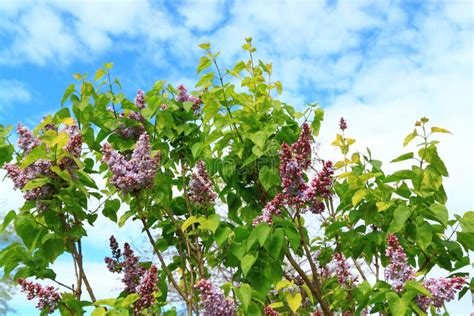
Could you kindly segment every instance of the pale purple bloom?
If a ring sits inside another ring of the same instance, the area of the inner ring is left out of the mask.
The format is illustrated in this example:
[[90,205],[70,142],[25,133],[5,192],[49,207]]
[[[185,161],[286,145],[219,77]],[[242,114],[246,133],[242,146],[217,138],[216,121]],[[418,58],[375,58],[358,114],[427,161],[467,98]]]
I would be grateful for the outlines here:
[[141,109],[145,108],[145,95],[143,90],[139,89],[137,92],[137,94],[134,100],[135,105],[141,110]]
[[456,292],[462,289],[466,282],[466,279],[462,277],[444,278],[443,277],[436,279],[432,278],[424,280],[422,284],[431,294],[434,297],[421,296],[421,295],[417,297],[417,302],[420,307],[426,312],[430,306],[433,306],[439,310],[440,308],[444,306],[445,302],[448,302],[454,299]]
[[385,279],[392,281],[391,284],[395,291],[400,292],[403,288],[406,281],[415,280],[416,272],[408,263],[407,257],[404,250],[401,246],[396,236],[390,233],[387,238],[387,242],[388,246],[385,251],[385,254],[388,258],[390,263],[385,269],[384,273],[385,275]]
[[38,302],[36,308],[40,310],[45,310],[49,313],[53,313],[58,307],[59,302],[61,298],[59,292],[54,287],[50,286],[43,287],[42,285],[28,281],[24,279],[19,279],[18,282],[21,287],[21,292],[27,292],[27,299],[30,300],[37,298]]
[[206,170],[205,163],[202,161],[198,161],[195,171],[192,173],[190,182],[189,183],[189,189],[188,196],[191,201],[197,204],[202,205],[207,205],[214,202],[217,198],[217,194],[212,190],[212,183],[210,179]]
[[179,94],[175,98],[177,102],[192,102],[193,104],[191,108],[193,111],[195,115],[199,115],[200,111],[200,106],[202,102],[201,98],[193,96],[193,95],[187,93],[187,91],[186,87],[182,84],[181,84],[177,86],[178,91],[179,89]]
[[18,142],[18,146],[23,150],[25,154],[27,154],[34,148],[40,145],[41,142],[40,142],[39,138],[34,135],[30,130],[20,123],[19,123],[17,127],[17,132],[19,136]]
[[332,262],[334,266],[334,270],[337,277],[338,283],[344,287],[349,288],[356,284],[358,279],[357,275],[351,272],[351,268],[347,261],[343,255],[339,253],[335,253],[333,256],[333,260]]
[[136,293],[141,297],[134,303],[134,310],[137,315],[141,315],[141,312],[152,306],[155,301],[154,293],[158,290],[157,283],[158,282],[157,267],[153,264],[145,273],[139,284],[136,289]]
[[150,142],[148,134],[143,133],[140,137],[133,152],[130,160],[125,159],[125,157],[117,151],[112,148],[110,144],[107,143],[103,144],[102,150],[103,156],[101,161],[107,163],[112,174],[110,179],[110,183],[115,186],[124,193],[136,192],[142,189],[151,187],[159,164],[159,154],[152,156]]
[[339,121],[339,127],[343,132],[346,128],[347,130],[347,122],[342,116]]
[[200,299],[203,310],[201,316],[232,316],[236,315],[236,307],[234,302],[231,298],[226,298],[220,289],[214,288],[211,282],[205,279],[201,279],[195,287],[200,291]]

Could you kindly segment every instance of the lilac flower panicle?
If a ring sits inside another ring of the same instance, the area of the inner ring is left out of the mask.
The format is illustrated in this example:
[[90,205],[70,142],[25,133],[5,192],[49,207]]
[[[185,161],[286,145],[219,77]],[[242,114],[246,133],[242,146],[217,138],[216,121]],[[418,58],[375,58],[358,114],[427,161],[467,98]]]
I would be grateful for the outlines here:
[[102,150],[103,156],[101,161],[107,163],[112,174],[110,179],[110,183],[115,186],[124,193],[136,192],[142,189],[151,187],[158,168],[160,158],[159,154],[152,156],[150,142],[148,134],[143,133],[140,137],[133,152],[130,160],[126,160],[124,156],[112,148],[110,144],[107,143],[103,144]]
[[416,271],[408,264],[408,260],[406,254],[404,250],[401,246],[396,236],[392,234],[388,234],[387,241],[388,246],[385,251],[385,254],[388,258],[390,263],[385,269],[384,274],[386,280],[392,281],[391,284],[395,291],[399,292],[403,289],[405,282],[410,280],[414,280],[416,276]]
[[18,142],[18,146],[23,150],[25,154],[27,154],[34,148],[40,145],[40,139],[33,134],[30,130],[23,125],[24,124],[19,123],[17,126],[17,132],[19,136]]
[[341,117],[339,121],[339,127],[343,132],[346,128],[347,130],[348,125],[347,127],[347,121],[343,118],[345,117]]
[[140,109],[140,110],[145,108],[145,95],[143,90],[139,89],[137,92],[137,94],[134,100],[135,105]]
[[353,274],[350,270],[351,268],[344,256],[340,253],[335,253],[333,256],[333,264],[335,268],[335,272],[339,284],[346,288],[350,288],[357,283],[358,279],[357,275]]
[[315,214],[319,214],[323,212],[325,208],[324,200],[332,198],[332,188],[334,171],[331,161],[323,162],[323,168],[308,185],[305,179],[304,174],[311,165],[311,129],[306,122],[302,127],[298,140],[291,146],[285,143],[282,144],[279,154],[280,159],[279,172],[281,180],[282,194],[277,196],[264,207],[261,214],[254,219],[253,224],[256,225],[261,222],[272,224],[271,215],[280,215],[280,206],[286,206],[290,208],[299,210],[299,212],[304,213],[308,210]]
[[265,306],[264,309],[264,315],[269,316],[279,316],[280,314],[280,313],[276,311],[271,307],[269,306]]
[[198,161],[196,167],[195,171],[192,173],[190,182],[189,183],[189,187],[188,196],[191,201],[199,205],[206,205],[214,203],[218,195],[211,189],[213,185],[206,170],[205,163],[202,161]]
[[145,273],[139,284],[136,289],[136,293],[141,297],[134,303],[134,310],[137,315],[141,315],[141,311],[142,312],[152,306],[155,301],[155,293],[158,289],[157,285],[158,279],[158,273],[157,275],[158,270],[156,266],[152,265]]
[[76,123],[75,123],[71,125],[66,125],[63,131],[67,133],[69,137],[69,139],[67,143],[64,148],[67,152],[68,152],[73,156],[77,158],[79,158],[81,154],[81,151],[83,139],[79,129]]
[[179,89],[179,93],[176,97],[175,100],[178,102],[192,102],[193,104],[191,108],[193,111],[195,115],[199,115],[201,110],[199,106],[203,103],[202,102],[201,98],[193,96],[193,95],[187,93],[187,91],[186,87],[182,84],[181,84],[177,86],[178,91]]
[[444,278],[442,277],[437,279],[433,278],[428,279],[424,280],[422,284],[431,294],[432,298],[425,296],[421,295],[417,297],[417,303],[422,310],[427,311],[430,306],[434,306],[438,310],[444,306],[445,302],[448,302],[454,299],[457,291],[461,290],[466,283],[466,279],[462,277]]
[[18,282],[21,287],[21,291],[27,293],[27,299],[30,300],[37,298],[38,302],[36,308],[40,310],[45,310],[49,313],[53,313],[57,309],[61,298],[59,293],[55,287],[49,286],[45,287],[39,284],[28,281],[24,279],[19,279]]
[[106,257],[104,260],[106,264],[109,271],[115,273],[123,273],[122,282],[125,286],[124,290],[128,293],[135,293],[139,284],[142,278],[146,271],[144,267],[139,264],[139,257],[135,255],[129,244],[125,242],[123,253],[122,253],[114,236],[110,236],[110,246],[112,253],[112,257]]
[[236,315],[236,308],[235,303],[231,298],[226,298],[220,289],[214,288],[211,282],[205,279],[201,279],[195,286],[200,292],[200,301],[203,309],[201,316],[232,316]]

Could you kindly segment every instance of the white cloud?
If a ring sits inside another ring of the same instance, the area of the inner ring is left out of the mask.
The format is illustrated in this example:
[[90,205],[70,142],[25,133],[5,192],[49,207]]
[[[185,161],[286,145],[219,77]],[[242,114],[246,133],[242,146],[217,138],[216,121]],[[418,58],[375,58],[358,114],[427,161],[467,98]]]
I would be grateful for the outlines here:
[[208,31],[214,28],[218,23],[222,21],[224,17],[225,1],[223,0],[212,0],[202,1],[188,0],[179,4],[178,12],[185,17],[185,26],[192,29],[195,29],[199,31]]
[[31,101],[31,95],[29,91],[25,85],[21,82],[17,80],[10,80],[0,79],[0,109],[7,106],[17,103],[25,103]]

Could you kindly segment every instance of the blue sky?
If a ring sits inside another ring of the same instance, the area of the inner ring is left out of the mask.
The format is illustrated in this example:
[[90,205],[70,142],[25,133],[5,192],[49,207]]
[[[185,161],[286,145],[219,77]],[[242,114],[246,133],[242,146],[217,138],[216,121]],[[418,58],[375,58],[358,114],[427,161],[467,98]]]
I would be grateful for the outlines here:
[[[231,66],[242,54],[240,49],[245,37],[252,36],[260,59],[273,62],[274,78],[282,81],[284,89],[283,100],[301,108],[307,103],[317,101],[326,109],[326,118],[321,131],[321,154],[331,159],[336,153],[329,145],[335,133],[338,116],[344,115],[348,120],[351,134],[358,139],[357,148],[371,147],[373,154],[386,162],[404,152],[401,144],[404,135],[411,131],[414,121],[422,116],[429,116],[435,124],[451,130],[453,135],[444,137],[440,150],[452,174],[446,183],[451,213],[460,213],[473,208],[473,95],[472,90],[473,82],[473,10],[471,1],[416,2],[380,1],[222,1],[218,0],[198,1],[23,1],[3,0],[0,9],[0,124],[16,124],[20,121],[33,126],[44,115],[57,109],[64,90],[73,81],[72,74],[77,72],[93,74],[104,62],[114,62],[113,75],[120,78],[126,94],[132,99],[137,88],[149,89],[156,80],[163,79],[192,86],[195,79],[195,68],[201,53],[197,45],[209,40],[215,49],[221,51],[221,64]],[[116,230],[111,223],[101,221],[86,242],[86,257],[103,295],[111,296],[117,283],[103,280],[102,256],[107,247],[107,237]],[[11,190],[11,182],[0,182],[0,211],[7,211],[21,204],[20,194]],[[122,234],[122,243],[127,239],[140,240],[140,231],[131,224]],[[34,309],[22,309],[32,305],[16,295],[15,302],[22,315],[35,315]],[[464,304],[456,304],[453,311],[464,314],[469,310],[469,300]],[[68,257],[56,265],[68,279]]]

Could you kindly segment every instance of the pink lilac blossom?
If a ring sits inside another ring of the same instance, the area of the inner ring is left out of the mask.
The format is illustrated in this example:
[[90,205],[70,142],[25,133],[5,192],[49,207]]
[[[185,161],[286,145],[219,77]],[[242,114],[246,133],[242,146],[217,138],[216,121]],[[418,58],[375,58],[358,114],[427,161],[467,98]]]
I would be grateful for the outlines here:
[[332,195],[331,189],[333,182],[333,177],[334,171],[333,166],[331,161],[324,161],[322,170],[318,172],[316,176],[312,179],[311,184],[303,193],[304,198],[307,202],[308,208],[312,213],[316,214],[320,214],[324,211],[325,207],[323,200],[326,199],[330,199]]
[[347,130],[348,125],[347,127],[347,121],[343,118],[345,117],[341,117],[339,121],[339,127],[343,132],[346,128]]
[[339,284],[346,288],[350,288],[357,283],[358,279],[357,275],[353,274],[350,270],[351,268],[344,256],[340,253],[334,253],[333,256],[333,264],[335,268],[335,272]]
[[128,293],[136,293],[138,287],[142,278],[146,271],[144,267],[139,264],[139,260],[138,256],[135,256],[133,251],[128,243],[124,243],[124,248],[123,255],[113,235],[110,240],[110,247],[112,251],[112,258],[108,257],[107,256],[104,260],[109,271],[115,273],[123,273],[122,284],[123,282],[125,286],[124,291]]
[[284,198],[283,194],[280,193],[275,196],[271,201],[266,204],[262,212],[262,215],[257,216],[253,221],[253,225],[255,226],[262,222],[265,222],[270,225],[273,223],[272,216],[273,215],[279,216],[281,213],[280,207],[284,204]]
[[139,89],[138,88],[137,94],[134,100],[135,105],[140,109],[140,110],[145,108],[145,95],[143,90]]
[[[23,169],[18,166],[14,164],[9,163],[5,163],[3,167],[7,172],[7,176],[13,181],[15,189],[21,189],[31,180],[47,176],[51,177],[55,175],[50,170],[52,163],[48,160],[43,159],[39,159],[30,165]],[[41,186],[24,192],[23,195],[24,198],[29,201],[35,201],[45,199],[51,196],[53,192],[53,188],[50,184],[46,184]]]
[[17,132],[19,136],[18,143],[19,148],[23,150],[25,154],[27,154],[34,148],[40,145],[41,142],[39,138],[34,135],[30,130],[20,123],[19,123],[17,127]]
[[187,93],[187,91],[186,87],[182,84],[181,84],[177,86],[178,91],[179,89],[179,94],[175,98],[177,102],[192,102],[193,104],[191,108],[193,111],[195,115],[199,115],[201,109],[200,108],[200,104],[201,106],[202,102],[201,98],[193,96],[193,95]]
[[443,277],[436,279],[432,278],[424,280],[422,284],[431,294],[434,297],[421,296],[421,295],[417,297],[417,302],[421,309],[427,311],[430,306],[433,306],[439,310],[447,302],[453,300],[455,295],[457,291],[461,290],[466,283],[466,279],[462,277],[444,278]]
[[110,183],[115,186],[124,193],[136,192],[142,189],[151,187],[158,167],[160,158],[159,154],[152,156],[149,137],[147,133],[143,133],[140,137],[133,152],[130,160],[128,160],[121,154],[112,148],[110,144],[107,143],[103,144],[102,150],[103,156],[101,161],[106,163],[112,173],[110,180]]
[[42,285],[28,281],[24,279],[19,279],[18,282],[21,287],[21,291],[27,293],[27,299],[30,300],[37,298],[39,300],[36,306],[41,311],[45,310],[49,313],[53,313],[57,309],[61,298],[59,292],[54,287],[50,286],[43,287]]
[[216,201],[217,195],[212,189],[212,183],[206,170],[205,163],[202,161],[198,161],[196,167],[195,171],[192,173],[191,178],[189,185],[188,198],[193,202],[200,205],[207,205]]
[[158,276],[157,274],[158,270],[156,266],[152,265],[145,273],[139,284],[136,288],[136,292],[140,297],[134,304],[134,310],[137,315],[142,315],[140,314],[148,315],[147,313],[143,313],[145,310],[152,306],[155,300],[154,294],[158,289],[157,284],[158,280]]
[[201,279],[195,286],[200,292],[200,299],[202,306],[203,310],[201,315],[206,316],[232,316],[236,315],[236,307],[234,302],[231,298],[226,298],[220,289],[214,288],[211,282],[205,279]]
[[141,113],[134,111],[129,111],[126,116],[126,114],[121,112],[120,117],[123,118],[127,118],[133,121],[140,123],[141,124],[136,125],[128,126],[127,127],[125,123],[120,123],[120,124],[116,131],[122,137],[126,139],[138,139],[144,132],[145,134],[145,129],[141,123],[143,123],[145,119]]
[[387,242],[388,246],[385,251],[385,254],[388,258],[390,263],[385,269],[384,274],[386,280],[392,281],[391,284],[395,291],[399,292],[403,289],[405,282],[410,280],[414,280],[416,275],[416,271],[411,267],[409,266],[406,254],[404,250],[401,246],[396,236],[390,233],[387,238]]
[[66,125],[63,131],[67,133],[69,137],[69,139],[67,143],[64,148],[67,152],[68,152],[73,156],[77,158],[79,158],[81,154],[82,142],[83,141],[82,136],[78,127],[75,123],[71,125]]
[[332,177],[334,173],[332,162],[329,161],[323,162],[323,169],[319,171],[310,184],[306,183],[303,172],[307,171],[311,164],[311,131],[308,124],[304,123],[298,139],[294,144],[290,146],[285,143],[282,144],[280,152],[280,162],[279,171],[281,180],[282,194],[277,196],[264,207],[261,214],[254,219],[253,224],[256,225],[261,222],[272,224],[271,215],[280,215],[280,207],[284,205],[303,213],[309,210],[315,214],[320,214],[325,210],[324,199],[330,199],[332,195],[331,190],[333,181]]
[[275,311],[272,307],[268,306],[265,306],[264,310],[264,314],[267,316],[279,316],[280,314],[279,312]]

